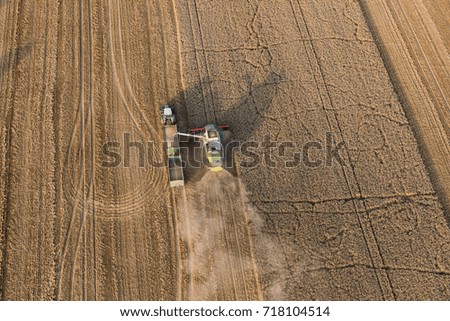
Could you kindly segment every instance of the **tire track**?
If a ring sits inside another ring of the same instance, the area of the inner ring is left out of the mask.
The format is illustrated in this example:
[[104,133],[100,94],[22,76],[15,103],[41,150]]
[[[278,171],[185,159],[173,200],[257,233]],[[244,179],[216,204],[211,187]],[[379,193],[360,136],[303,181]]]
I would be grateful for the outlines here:
[[[147,132],[149,131],[152,135],[151,134],[150,138],[157,137],[155,129],[151,125],[147,117],[140,107],[141,105],[134,94],[134,91],[131,85],[125,61],[123,54],[123,49],[121,31],[122,30],[121,23],[121,18],[120,1],[116,0],[117,14],[117,30],[120,30],[117,33],[117,43],[119,47],[119,51],[121,74],[122,77],[119,78],[113,54],[112,58],[115,71],[115,76],[118,84],[121,89],[121,96],[130,115],[133,119],[134,124],[144,139],[148,136]],[[130,96],[131,97],[138,115],[139,119],[142,119],[146,127],[144,131],[137,120],[137,117],[133,116],[132,110],[129,105],[126,101],[122,85],[121,86],[119,79],[124,78],[127,91]],[[112,48],[114,43],[112,39],[111,28],[109,28],[111,44]],[[110,6],[109,7],[109,19],[111,19],[111,15]],[[112,0],[108,0],[109,3]]]
[[[345,171],[343,167],[342,170],[348,192],[350,193],[353,207],[358,219],[359,224],[362,232],[363,237],[371,262],[375,267],[374,259],[372,255],[367,237],[364,229],[362,221],[358,213],[358,209],[353,193],[351,189],[349,180]],[[315,63],[312,62],[306,42],[303,42],[309,64],[309,66],[317,66],[319,70],[323,83],[325,84],[325,80],[318,57],[313,44],[312,40],[309,41],[314,57]],[[317,90],[320,94],[319,95],[326,117],[329,128],[333,128],[327,112],[326,104],[320,90],[319,80],[317,79],[315,71],[312,73]],[[297,27],[303,40],[303,34],[299,19],[296,13],[292,0],[289,0],[291,7],[292,13],[296,22]],[[297,3],[299,8],[302,21],[308,35],[308,39],[312,39],[311,35],[307,26],[305,18],[302,10],[301,3],[297,0]],[[380,280],[378,274],[376,274],[377,282],[384,299],[384,294],[382,285]],[[329,102],[332,103],[328,91],[327,92]],[[340,133],[342,137],[342,133],[340,132]]]
[[[9,291],[6,299],[12,300],[25,299],[43,300],[51,297],[53,271],[54,249],[50,240],[53,236],[53,206],[52,202],[54,193],[53,177],[53,138],[51,133],[52,105],[55,75],[54,62],[55,21],[53,8],[46,2],[38,11],[34,2],[28,3],[22,1],[14,3],[11,14],[17,13],[14,23],[11,23],[11,32],[14,48],[6,62],[11,92],[6,91],[9,100],[5,120],[10,121],[10,128],[4,124],[4,128],[8,130],[8,168],[7,187],[8,205],[5,213],[8,217],[8,226],[4,226],[8,234],[7,254],[8,262],[4,261],[4,270],[9,278],[2,278],[2,288]],[[22,51],[24,41],[29,43],[27,56]],[[44,43],[29,44],[38,39],[45,39]],[[45,15],[47,19],[41,19]]]
[[[177,93],[185,90],[183,82],[182,71],[181,45],[179,25],[178,24],[178,17],[175,2],[171,0],[169,6],[164,6],[171,14],[171,19],[167,16],[166,12],[162,7],[161,0],[158,1],[158,12],[163,21],[171,21],[173,18],[173,25],[176,37],[174,42],[176,47],[177,57],[177,66],[170,71],[175,70],[177,81],[177,85],[172,88],[169,85],[169,60],[167,52],[168,43],[163,23],[159,23],[159,32],[163,45],[162,49],[164,58],[164,74],[165,90],[164,101],[169,101],[179,94]],[[179,300],[183,298],[183,268],[181,258],[179,222],[178,220],[179,206],[176,200],[179,195],[173,189],[169,189],[172,212],[172,219],[174,227],[176,263],[177,282],[177,297]],[[195,295],[194,288],[194,271],[193,264],[188,255],[187,291],[186,295],[188,300],[192,299]],[[185,229],[188,236],[186,244],[189,255],[193,253],[193,246],[191,241],[189,215],[185,215],[186,225]],[[184,94],[180,97],[182,101],[177,110],[179,116],[184,115],[188,123],[188,119],[187,115]],[[181,192],[181,204],[187,204],[186,188],[183,188]],[[166,34],[170,34],[169,30]],[[182,120],[181,116],[178,120]],[[174,65],[172,61],[171,65]]]
[[187,195],[180,204],[179,212],[182,216],[181,223],[184,232],[182,236],[187,245],[188,255],[184,263],[189,280],[187,300],[250,300],[261,299],[260,287],[251,242],[245,214],[246,209],[243,199],[242,191],[238,185],[239,181],[227,172],[217,174],[208,172],[206,178],[187,187]]
[[[113,17],[111,0],[107,2],[108,24],[108,34],[111,57],[113,76],[115,84],[122,102],[128,115],[131,119],[134,126],[143,140],[144,141],[153,141],[152,138],[158,137],[157,133],[140,107],[130,83],[123,55],[123,51],[121,34],[120,9],[117,10],[117,25],[116,29],[120,31],[116,33],[117,42],[113,38]],[[103,204],[98,201],[96,207],[102,209],[101,218],[124,218],[133,216],[137,209],[141,208],[145,205],[149,205],[149,200],[141,197],[142,193],[151,193],[157,195],[163,195],[162,190],[165,180],[161,173],[162,171],[157,169],[149,172],[151,176],[141,182],[137,187],[126,194],[120,196],[120,212],[122,213],[117,215],[117,205],[112,205]],[[115,57],[116,55],[114,47],[116,43],[119,48],[120,68],[117,67]],[[126,98],[125,93],[129,94],[132,100],[134,107],[130,106]],[[125,80],[125,90],[120,81],[121,77]],[[152,199],[152,204],[158,200],[158,196]],[[161,149],[159,151],[156,157],[161,157]],[[143,120],[143,125],[137,120],[139,119]],[[119,1],[116,1],[116,6],[120,5]]]
[[[190,23],[192,35],[193,37],[194,47],[198,49],[197,38],[199,36],[200,44],[201,48],[203,48],[202,53],[202,58],[203,62],[200,62],[198,51],[196,49],[195,54],[197,63],[200,86],[201,88],[204,101],[204,108],[205,118],[203,121],[206,123],[210,123],[212,118],[215,124],[217,122],[217,118],[215,113],[212,88],[211,87],[211,81],[209,73],[209,69],[205,51],[203,36],[201,29],[201,27],[196,0],[189,0],[187,6],[189,13]],[[204,85],[205,80],[201,70],[204,66],[205,70],[206,78],[208,88],[206,90]],[[204,126],[201,124],[195,124],[195,126]],[[193,4],[194,9],[191,8],[191,1]],[[195,13],[195,18],[192,12],[193,10]],[[209,116],[212,111],[212,117]],[[194,28],[196,27],[198,31]]]
[[[342,172],[349,192],[352,196],[352,202],[362,233],[372,264],[376,267],[375,261],[369,241],[369,237],[374,239],[377,253],[383,265],[385,264],[383,256],[371,221],[369,217],[365,200],[361,201],[367,217],[364,220],[360,215],[358,209],[358,205],[355,200],[348,176],[343,166],[341,165]],[[320,76],[320,81],[324,87],[327,101],[331,105],[332,109],[335,109],[325,77],[324,71],[312,40],[308,43],[310,43],[315,62],[314,63],[318,68]],[[389,274],[385,273],[388,283],[388,289],[385,289],[378,273],[376,273],[377,281],[384,299],[385,300],[389,298],[385,295],[392,295],[394,299],[396,297]],[[313,39],[305,17],[300,0],[297,0],[297,2],[303,24],[309,39]],[[358,191],[358,195],[362,195],[362,190],[353,165],[350,161],[351,169],[351,174]],[[341,141],[343,137],[343,133],[336,114],[333,111],[334,121],[338,130]],[[320,94],[327,121],[330,129],[333,128],[331,121],[328,115],[327,109],[321,93]],[[292,1],[290,0],[292,11],[298,26],[298,29],[302,38],[303,36],[299,23]],[[317,89],[320,93],[321,92],[319,84],[316,79]],[[348,154],[348,150],[345,150],[347,159],[350,159],[350,155]],[[364,225],[368,225],[370,229],[369,232]],[[308,53],[308,49],[304,41],[305,49]],[[310,65],[313,65],[310,60]],[[387,290],[389,294],[385,293]]]
[[97,300],[97,259],[96,238],[97,240],[96,231],[96,209],[95,204],[96,200],[95,195],[95,172],[96,174],[95,159],[96,154],[95,141],[96,135],[94,117],[95,117],[94,94],[93,81],[94,73],[93,68],[94,62],[93,41],[94,37],[92,25],[92,13],[91,0],[88,0],[88,19],[89,19],[88,23],[89,45],[89,60],[90,70],[89,93],[89,109],[91,117],[90,116],[91,139],[90,143],[91,145],[91,158],[90,185],[89,190],[91,191],[93,200],[92,205],[92,209],[91,216],[92,214],[91,229],[92,237],[93,259],[93,278],[94,300]]
[[[230,277],[233,287],[232,286],[233,295],[232,300],[237,300],[238,298],[237,290],[238,290],[234,268],[232,263],[232,259],[231,255],[226,255],[226,259],[228,266],[229,277]],[[218,208],[218,214],[221,219],[221,221],[223,225],[223,231],[222,231],[224,243],[228,254],[231,252],[231,248],[228,234],[227,225],[224,216],[223,210],[220,206],[220,208]],[[224,292],[225,296],[223,299],[224,300],[228,299],[225,294]],[[206,204],[202,207],[206,209]],[[245,284],[245,280],[240,280]],[[225,275],[222,275],[223,279]],[[225,292],[225,288],[224,291]]]
[[[80,40],[79,57],[79,67],[80,71],[79,78],[79,106],[77,114],[80,122],[75,123],[72,132],[66,155],[66,163],[64,179],[65,181],[65,186],[73,186],[67,180],[67,171],[70,166],[71,160],[71,154],[73,150],[78,130],[80,135],[77,149],[79,157],[80,172],[73,198],[71,198],[72,210],[70,217],[69,224],[63,243],[62,253],[59,262],[56,291],[56,299],[60,299],[62,288],[62,280],[65,268],[64,267],[69,250],[69,240],[75,236],[75,242],[73,251],[70,255],[70,262],[69,285],[68,289],[69,299],[72,299],[74,292],[75,275],[79,249],[83,234],[85,235],[82,260],[87,257],[86,251],[87,247],[87,229],[86,222],[87,212],[90,211],[90,204],[96,203],[93,194],[95,174],[95,132],[93,98],[93,68],[92,31],[91,2],[88,0],[87,17],[88,49],[87,52],[84,44],[85,25],[83,21],[85,17],[83,14],[83,2],[79,3],[78,15],[79,31],[78,35]],[[87,294],[87,288],[86,269],[82,273],[83,282],[82,291],[82,298],[86,300]],[[89,62],[87,67],[89,71],[89,76],[85,75],[85,66],[84,61],[86,51],[88,54]],[[75,227],[75,218],[79,210],[81,212],[79,225],[77,231],[73,231]],[[88,141],[86,131],[88,131],[90,137],[89,142],[90,148],[89,155],[86,155],[86,145]],[[89,78],[87,85],[88,87],[88,103],[85,102],[86,97],[85,86],[86,78]],[[86,174],[86,162],[88,161],[90,165],[88,178]],[[92,219],[94,220],[95,213],[93,204]],[[96,287],[96,280],[94,280],[94,287]],[[94,224],[91,222],[90,227]],[[73,161],[77,161],[76,157]]]
[[[75,271],[77,262],[78,250],[82,232],[85,225],[87,200],[86,199],[86,160],[85,145],[86,141],[85,118],[85,91],[84,86],[85,82],[84,61],[84,46],[83,42],[84,38],[83,25],[83,1],[79,1],[79,37],[80,41],[79,56],[79,63],[80,73],[79,78],[80,94],[79,98],[80,102],[80,133],[81,139],[80,143],[81,161],[81,168],[80,172],[81,178],[80,182],[81,186],[81,215],[80,222],[75,244],[75,249],[71,259],[71,264],[69,289],[69,300],[72,300],[73,294],[73,288],[75,275]],[[74,212],[76,214],[76,208]],[[84,292],[83,294],[83,300],[84,298]]]
[[[117,22],[117,42],[119,49],[119,57],[121,72],[122,79],[124,79],[128,94],[130,95],[135,106],[138,111],[140,118],[144,120],[145,124],[150,128],[151,127],[147,118],[145,114],[143,114],[141,108],[139,108],[140,105],[137,100],[131,85],[124,56],[123,54],[124,52],[123,48],[122,33],[121,17],[120,0],[116,0]],[[146,135],[140,126],[137,127],[142,133],[145,137]]]
[[[176,269],[177,283],[176,296],[177,300],[182,300],[182,276],[181,253],[179,241],[180,237],[178,228],[177,211],[177,204],[174,190],[169,188],[171,215],[172,213],[173,230],[175,242],[175,249]],[[168,65],[169,61],[167,53],[167,40],[165,36],[165,31],[161,22],[159,25],[159,29],[163,46],[162,47],[164,59],[164,65],[165,101],[170,101],[172,98],[172,92],[171,92],[168,80],[171,75],[169,75],[169,69]],[[170,8],[175,24],[177,53],[180,53],[179,42],[179,32],[177,24],[176,11],[173,0],[171,0],[171,4]],[[161,0],[158,0],[157,3],[159,14],[163,21],[170,21],[170,20],[162,9]],[[177,69],[178,83],[182,83],[181,76],[181,71]],[[186,197],[185,191],[183,187],[183,196]],[[181,66],[181,61],[179,61],[177,66]],[[183,88],[178,88],[176,89],[180,90]]]
[[[80,2],[78,12],[79,18],[78,25],[79,31],[78,35],[80,40],[78,56],[79,54],[79,106],[78,111],[80,130],[80,137],[78,151],[79,149],[81,155],[80,166],[80,174],[76,191],[75,201],[72,206],[72,212],[70,218],[69,224],[63,244],[63,248],[58,270],[59,274],[57,278],[57,284],[56,299],[59,300],[61,295],[62,279],[64,272],[64,265],[68,251],[68,244],[71,237],[74,226],[75,216],[77,213],[79,199],[81,194],[81,212],[80,225],[78,230],[81,231],[84,225],[85,213],[85,155],[84,151],[85,137],[84,87],[83,40],[83,25],[82,2]],[[70,264],[69,285],[68,289],[69,295],[69,301],[72,297],[73,293],[74,274],[79,240],[77,236],[75,244],[75,252],[71,256]],[[66,168],[68,168],[70,161],[70,155],[77,131],[77,125],[75,122],[73,129],[66,156],[67,162]]]
[[[450,128],[444,120],[449,119],[444,112],[445,109],[448,111],[449,103],[442,87],[434,70],[431,66],[431,64],[419,38],[412,25],[410,19],[405,11],[404,6],[401,1],[395,1],[401,12],[399,13],[393,2],[387,1],[388,6],[398,24],[397,25],[404,37],[408,37],[404,27],[400,22],[403,20],[406,22],[406,27],[413,38],[415,45],[418,47],[421,58],[419,58],[415,50],[413,49],[411,44],[407,43],[408,47],[416,66],[418,69],[427,86],[428,91],[432,97],[435,104],[444,103],[446,108],[437,108],[436,109],[440,116],[448,139],[450,139]],[[433,84],[429,84],[429,78],[420,61],[425,61],[426,68],[431,76]],[[433,88],[435,87],[440,95],[439,99]],[[403,19],[399,18],[401,13]]]
[[[173,227],[173,237],[175,240],[175,260],[177,285],[176,294],[177,300],[181,300],[182,296],[182,276],[180,254],[179,234],[177,216],[177,209],[176,194],[173,189],[168,188],[165,194],[168,195],[166,206],[166,211],[171,216]],[[172,75],[169,74],[169,60],[167,52],[168,42],[166,36],[166,30],[163,23],[158,23],[158,32],[156,33],[152,31],[152,25],[150,21],[151,12],[148,1],[146,1],[147,20],[150,36],[150,43],[160,43],[157,41],[152,40],[152,35],[157,34],[160,36],[162,45],[160,48],[164,57],[163,68],[164,88],[162,97],[165,102],[170,101],[177,92],[173,93],[169,85],[169,80]],[[161,1],[158,0],[155,4],[158,15],[162,21],[169,22],[170,20],[167,16],[166,12],[162,7]],[[154,83],[152,82],[152,89],[155,99],[160,97],[160,91],[156,90]],[[172,1],[169,9],[174,16],[176,15],[174,4]],[[179,52],[178,32],[176,42],[177,46],[177,51]],[[181,77],[181,72],[177,70],[178,77]],[[152,55],[150,55],[150,61],[152,61]],[[165,152],[161,150],[161,154],[165,154]],[[183,188],[184,197],[186,197],[184,189]],[[177,33],[179,29],[175,26]],[[168,181],[168,176],[164,178]],[[177,88],[175,89],[179,90],[182,88]],[[178,81],[181,82],[180,78]],[[168,224],[170,225],[169,219]]]
[[[82,2],[80,2],[78,12],[73,11],[75,17],[79,14],[78,25],[78,34],[80,47],[78,53],[79,73],[79,93],[78,97],[79,101],[76,117],[77,120],[73,126],[65,158],[65,164],[63,172],[63,182],[64,182],[66,198],[71,206],[71,212],[67,231],[63,241],[61,256],[58,264],[55,295],[56,300],[60,300],[62,293],[62,286],[67,254],[69,250],[69,245],[73,232],[78,209],[82,213],[77,235],[79,235],[79,231],[83,229],[85,214],[85,191],[85,166],[84,151],[86,139],[85,138],[85,128],[89,123],[89,117],[85,117],[84,106],[84,99],[85,95],[84,91],[83,34],[83,25]],[[72,295],[73,280],[76,251],[71,256],[71,268],[69,274],[69,286],[68,290],[70,299]],[[74,173],[79,173],[74,186],[68,178],[69,174],[69,169],[72,163],[78,163],[80,167],[78,171],[74,169]],[[78,146],[74,149],[76,137],[79,132]],[[76,237],[75,248],[78,249],[79,237]],[[76,155],[71,158],[75,149]]]
[[0,51],[0,56],[1,62],[0,66],[2,67],[0,70],[0,80],[3,82],[6,77],[5,72],[6,67],[3,63],[3,59],[7,59],[9,55],[8,50],[8,30],[7,26],[12,26],[13,24],[11,21],[9,11],[10,13],[10,3],[9,1],[0,5],[0,10],[3,10],[0,14],[1,21],[2,21],[1,25],[2,29],[1,28]]
[[[142,132],[142,131],[136,119],[131,112],[127,102],[123,91],[118,80],[119,78],[116,71],[115,64],[113,59],[113,65],[115,80],[118,85],[119,90],[119,94],[128,111],[129,111],[129,115],[132,119],[136,127]],[[99,200],[95,199],[95,205],[103,210],[108,213],[111,212],[116,212],[117,206],[118,205],[114,203],[110,204],[104,204]],[[121,199],[123,201],[124,199],[126,204],[133,202],[135,200],[134,197],[142,189],[138,186],[135,190]],[[76,191],[78,190],[78,186],[77,188],[71,188],[72,193],[69,193],[69,198],[73,200],[77,199],[78,196]],[[112,16],[108,16],[108,26],[110,37],[111,44],[113,44],[112,36],[111,23]],[[70,145],[73,145],[73,141],[76,135],[76,129],[75,127],[73,132]],[[91,116],[86,118],[86,122],[90,121],[92,125],[94,125]],[[117,218],[114,214],[110,215],[104,215],[108,218]],[[127,217],[127,213],[125,215],[120,217]],[[110,51],[114,52],[113,47]],[[92,31],[90,31],[91,35],[92,37]],[[110,10],[107,12],[110,14]],[[131,211],[134,209],[130,209],[130,213]],[[112,58],[114,55],[112,53]]]
[[[219,122],[214,105],[214,99],[211,84],[210,72],[206,55],[204,37],[201,25],[197,1],[189,1],[186,5],[188,13],[190,29],[195,48],[202,48],[195,51],[199,81],[205,105],[203,109],[205,117],[204,123],[210,122],[212,118],[215,123]],[[228,214],[220,210],[219,215],[224,226],[223,231],[221,231],[227,253],[232,253],[234,249],[238,251],[236,258],[227,255],[228,273],[233,285],[234,298],[238,299],[243,295],[245,299],[249,299],[248,287],[246,277],[245,269],[243,263],[242,252],[236,224],[237,224],[236,212],[241,208],[232,206],[236,201],[232,199],[230,195],[227,195],[227,203],[231,206],[230,209],[232,217],[232,228],[226,224],[225,218]],[[239,287],[237,278],[243,286],[243,294],[238,294]],[[204,69],[206,76],[207,84],[204,84],[201,69]],[[201,207],[205,210],[209,206],[205,204]],[[241,204],[242,211],[245,212],[244,205],[242,202]],[[192,264],[191,259],[188,255],[189,264]],[[213,118],[208,116],[212,112]],[[235,242],[236,248],[231,246]],[[192,245],[190,245],[191,249],[188,251],[192,252]],[[219,207],[223,205],[213,204]],[[233,267],[236,263],[238,268]],[[242,195],[240,195],[240,200],[242,201]],[[261,293],[257,291],[258,297]],[[253,248],[249,248],[251,253]],[[252,267],[255,268],[254,261]],[[260,283],[256,279],[255,283]],[[195,124],[199,126],[204,124]],[[254,271],[256,277],[258,274]],[[181,58],[181,50],[180,52],[180,60]],[[226,274],[221,276],[224,278]]]
[[181,259],[180,254],[180,250],[179,237],[177,216],[176,207],[177,203],[176,202],[174,193],[170,190],[170,202],[171,212],[174,230],[175,253],[176,275],[177,288],[176,289],[176,301],[182,301],[182,287],[181,289],[182,282]]
[[[256,263],[256,259],[254,255],[254,249],[253,240],[249,229],[247,224],[245,227],[246,234],[249,244],[249,253],[255,280],[255,284],[256,299],[261,301],[264,299],[262,293],[259,275],[258,270]],[[244,198],[245,192],[242,187],[243,186],[240,178],[238,175],[237,180],[237,190],[240,197],[240,203],[244,206],[243,210],[244,222],[251,222],[248,215],[246,206],[247,202]],[[246,299],[250,300],[255,298],[251,298],[247,297]]]
[[[421,153],[422,159],[426,166],[432,183],[444,209],[444,215],[448,223],[450,219],[450,192],[447,183],[450,179],[450,169],[448,162],[442,161],[448,159],[450,154],[448,138],[446,134],[446,121],[442,120],[440,110],[441,106],[436,105],[421,74],[412,58],[410,36],[405,35],[401,25],[387,1],[383,0],[373,1],[359,0],[372,32],[378,40],[377,44],[395,89],[403,106],[404,111],[411,125]],[[438,47],[431,38],[430,47]]]
[[[46,114],[44,110],[45,104],[45,98],[46,86],[44,85],[41,90],[40,109],[40,128],[39,133],[40,141],[43,142],[44,140],[44,122]],[[43,184],[44,182],[42,174],[39,180],[39,203],[38,218],[40,222],[44,221],[43,218],[44,197]],[[37,281],[37,286],[42,288],[42,255],[41,251],[38,251],[37,266],[38,264]],[[43,63],[42,83],[46,85],[47,65],[47,55],[48,41],[46,41],[44,45],[44,53],[43,57],[44,65]],[[41,143],[40,148],[40,168],[44,168],[44,159],[43,155],[45,155],[45,145]],[[37,242],[38,246],[42,248],[42,225],[38,229]],[[48,33],[49,23],[49,19],[46,19],[45,28],[45,39],[49,39]],[[47,1],[46,6],[46,14],[49,15],[49,4]],[[35,13],[35,4],[33,1],[33,7],[32,12]],[[33,19],[34,21],[34,14]]]
[[[88,66],[89,74],[88,89],[89,87],[88,98],[88,113],[87,118],[89,123],[90,139],[90,167],[87,191],[84,191],[84,187],[86,183],[86,172],[85,168],[86,164],[86,155],[84,151],[86,142],[85,128],[82,125],[82,133],[83,156],[82,160],[83,166],[83,194],[82,218],[78,232],[77,241],[75,245],[74,256],[72,261],[71,278],[71,291],[73,290],[73,281],[75,277],[76,265],[81,239],[84,232],[84,247],[83,245],[84,253],[83,257],[86,262],[87,237],[86,212],[90,210],[90,202],[94,200],[91,214],[92,216],[91,228],[95,218],[95,201],[93,192],[95,176],[95,133],[93,97],[93,71],[92,28],[91,5],[91,1],[87,0],[88,4],[86,10],[88,23],[87,27],[88,41],[88,51],[89,62]],[[80,2],[80,37],[81,41],[80,52],[80,58],[83,62],[86,51],[83,45],[84,34],[83,13],[83,2]],[[84,114],[85,99],[84,96],[84,67],[82,62],[80,66],[81,76],[82,100],[83,107],[81,112]],[[83,300],[87,299],[87,271],[86,267],[82,274],[84,279]],[[90,231],[94,234],[95,241],[95,230]],[[94,277],[94,289],[96,284]],[[73,293],[71,292],[70,298],[72,298]],[[83,115],[80,120],[85,119]],[[95,253],[95,248],[93,252]],[[95,255],[93,259],[95,260]]]
[[[237,258],[239,262],[239,266],[240,272],[242,276],[242,284],[244,289],[244,293],[245,295],[243,299],[239,298],[239,300],[251,300],[248,293],[249,289],[249,288],[246,281],[246,275],[242,259],[242,253],[240,243],[241,240],[239,238],[236,225],[237,225],[236,214],[232,207],[231,209],[231,215],[232,221],[233,235],[235,239],[237,252],[238,256]],[[231,195],[228,195],[228,200],[229,204],[235,204],[236,201],[232,199]],[[245,211],[243,207],[242,209],[242,213],[246,212]],[[241,192],[240,188],[236,191]],[[236,295],[236,300],[238,300],[238,298]],[[244,203],[241,204],[244,205]],[[242,202],[242,197],[241,200]]]
[[[120,1],[113,2],[109,1],[107,10],[108,16],[108,34],[112,65],[113,79],[124,107],[140,137],[147,141],[153,141],[160,142],[161,132],[157,131],[153,125],[155,123],[154,118],[150,122],[134,91],[125,59],[124,51],[127,47],[127,43],[123,41],[123,37],[127,34],[122,34],[128,27],[123,28],[122,23],[122,15],[128,16],[128,11],[132,11],[131,7],[126,6],[125,11],[120,9]],[[150,207],[158,202],[165,204],[166,210],[165,220],[170,226],[170,216],[171,210],[168,205],[171,201],[168,193],[164,193],[164,188],[168,188],[168,180],[161,168],[153,168],[146,171],[137,187],[120,197],[121,204],[113,208],[114,213],[121,212],[117,215],[108,215],[102,214],[102,218],[118,218],[122,219],[137,212]],[[162,290],[164,290],[161,281],[161,275],[156,278],[156,286],[155,291],[163,295]],[[161,250],[158,246],[155,253],[150,256],[155,257],[166,256],[167,254],[159,251]],[[161,228],[160,223],[151,221],[152,226],[151,230],[159,230]],[[164,155],[162,146],[155,152],[157,157]],[[124,237],[118,227],[115,228],[119,239]],[[149,46],[150,52],[153,50],[154,46],[150,41]],[[154,197],[148,198],[142,197],[142,195],[154,195]],[[151,110],[152,115],[159,114],[159,110],[154,112]],[[122,257],[127,254],[120,249]],[[148,3],[144,2],[147,7],[148,13]],[[134,38],[130,38],[132,44]],[[146,233],[143,235],[147,236],[150,234]]]
[[[166,47],[167,45],[165,34],[165,31],[162,23],[159,23],[159,34],[161,38],[162,45],[161,47],[162,51],[162,55],[164,58],[164,62],[162,65],[163,69],[164,81],[165,88],[164,89],[164,101],[168,101],[171,99],[170,94],[170,92],[168,82],[169,75],[168,70],[168,60]],[[158,14],[162,21],[168,21],[167,17],[165,16],[161,7],[161,2],[162,1],[158,0],[156,6],[157,6]]]
[[[192,262],[189,258],[193,256],[193,248],[192,241],[193,239],[191,233],[191,225],[190,220],[189,213],[184,213],[183,220],[185,226],[184,230],[186,234],[186,240],[188,256],[187,257],[188,264],[187,273],[187,279],[188,277],[187,284],[187,300],[191,300],[194,296],[194,290],[193,281],[194,283],[193,275],[193,271],[194,271]],[[184,187],[181,192],[182,196],[182,204],[186,207],[188,204],[188,200],[186,190]],[[179,214],[182,211],[178,210]],[[181,282],[180,285],[181,288]]]
[[[5,178],[4,182],[3,199],[2,228],[2,252],[0,278],[0,297],[3,301],[7,298],[6,293],[7,262],[8,258],[8,253],[7,249],[9,236],[8,231],[9,222],[10,218],[8,214],[11,202],[11,190],[10,186],[11,182],[11,164],[12,142],[13,128],[14,108],[14,104],[16,93],[14,89],[17,85],[17,78],[15,77],[8,88],[7,95],[8,106],[12,106],[5,113],[6,124],[4,148],[5,152],[4,161],[4,174]],[[17,48],[19,31],[21,25],[20,20],[22,8],[22,0],[18,0],[15,8],[16,24],[14,24],[12,47]],[[18,61],[18,53],[16,49],[11,62],[10,63],[15,69]]]
[[[235,187],[235,182],[224,183],[229,184],[233,186],[224,187],[224,198],[226,202],[223,203],[230,205],[227,212],[220,208],[219,213],[224,227],[223,234],[226,246],[227,253],[232,253],[234,248],[237,252],[237,256],[228,256],[227,258],[229,265],[229,269],[233,283],[234,296],[233,300],[250,300],[248,293],[248,289],[245,270],[243,266],[242,255],[240,247],[240,243],[241,241],[238,236],[236,224],[237,224],[236,216],[236,212],[240,212],[239,205],[233,197],[233,195],[229,189]],[[239,274],[240,283],[243,287],[243,292],[238,294],[237,289],[240,289],[237,285],[236,279]],[[228,224],[227,216],[231,216],[231,220],[232,224]],[[234,267],[238,264],[238,268]],[[234,239],[234,243],[231,239],[230,238]],[[232,262],[237,261],[239,262]]]

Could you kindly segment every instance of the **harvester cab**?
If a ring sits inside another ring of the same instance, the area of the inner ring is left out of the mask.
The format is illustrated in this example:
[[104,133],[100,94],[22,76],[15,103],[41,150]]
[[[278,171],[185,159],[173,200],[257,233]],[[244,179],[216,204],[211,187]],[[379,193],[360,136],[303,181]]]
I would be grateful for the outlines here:
[[168,126],[175,125],[176,123],[176,119],[171,107],[167,104],[161,107],[161,119],[163,126]]

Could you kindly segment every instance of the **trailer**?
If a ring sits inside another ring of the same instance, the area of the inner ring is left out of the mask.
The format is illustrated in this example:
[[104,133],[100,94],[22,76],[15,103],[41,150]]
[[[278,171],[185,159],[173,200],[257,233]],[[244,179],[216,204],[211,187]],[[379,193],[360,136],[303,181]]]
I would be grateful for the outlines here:
[[[164,134],[164,138],[166,150],[168,164],[169,182],[170,187],[175,187],[184,186],[184,179],[183,166],[180,147],[177,132],[177,126],[175,121],[175,117],[171,111],[169,115],[167,110],[168,106],[164,106],[162,112],[162,121]],[[173,119],[172,117],[167,117],[173,115]]]

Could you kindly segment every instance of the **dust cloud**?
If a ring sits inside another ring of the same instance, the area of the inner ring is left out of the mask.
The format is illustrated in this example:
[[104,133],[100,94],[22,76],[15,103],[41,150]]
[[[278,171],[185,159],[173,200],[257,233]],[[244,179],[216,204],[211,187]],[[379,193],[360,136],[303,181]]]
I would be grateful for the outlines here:
[[[263,220],[249,202],[245,188],[238,178],[226,171],[219,172],[209,172],[199,181],[187,186],[180,201],[179,212],[180,217],[179,230],[181,239],[186,245],[188,251],[183,263],[187,281],[187,298],[191,300],[232,299],[263,299],[262,295],[255,254],[255,246],[257,250],[257,257],[265,267],[275,267],[282,262],[276,257],[276,245],[270,236],[261,234]],[[282,299],[282,284],[278,283],[264,290],[271,299]]]

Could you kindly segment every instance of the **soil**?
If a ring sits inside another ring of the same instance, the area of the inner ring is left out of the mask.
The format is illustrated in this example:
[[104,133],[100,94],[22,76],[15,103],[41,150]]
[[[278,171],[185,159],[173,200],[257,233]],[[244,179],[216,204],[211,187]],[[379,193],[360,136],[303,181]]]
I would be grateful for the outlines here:
[[[0,299],[9,300],[450,300],[450,231],[449,69],[448,1],[324,0],[257,0],[117,1],[46,2],[39,5],[29,0],[0,0]],[[218,172],[188,168],[185,188],[169,188],[159,109],[165,102],[173,106],[181,132],[211,123],[230,125],[229,138],[244,147],[234,157],[235,169]]]

